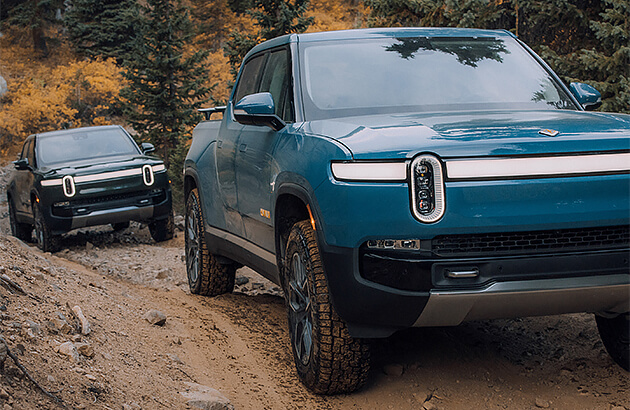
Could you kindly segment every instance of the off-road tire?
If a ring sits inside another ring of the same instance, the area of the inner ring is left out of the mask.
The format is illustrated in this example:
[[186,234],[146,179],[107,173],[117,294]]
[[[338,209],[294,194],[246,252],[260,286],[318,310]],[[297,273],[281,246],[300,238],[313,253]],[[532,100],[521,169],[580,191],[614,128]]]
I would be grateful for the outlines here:
[[186,203],[185,230],[185,241],[186,269],[191,293],[207,296],[215,296],[232,292],[234,288],[236,265],[220,263],[216,257],[208,251],[204,233],[204,222],[198,190],[194,188],[188,196]]
[[128,221],[126,222],[115,223],[111,224],[111,225],[114,231],[118,232],[126,229],[130,226],[130,222]]
[[174,216],[171,210],[166,218],[155,221],[149,223],[149,228],[151,236],[156,242],[161,242],[172,239],[174,235]]
[[51,233],[49,228],[44,218],[43,213],[39,204],[35,203],[33,206],[33,216],[35,223],[35,233],[36,241],[38,248],[44,252],[52,252],[56,251],[57,246],[58,238]]
[[608,318],[596,315],[595,317],[600,336],[606,349],[614,361],[627,371],[630,371],[630,313],[624,313],[612,318]]
[[32,225],[26,223],[22,223],[18,222],[15,208],[12,197],[8,203],[9,209],[9,216],[11,231],[12,235],[17,238],[23,241],[28,242],[31,240],[33,227]]
[[288,314],[289,329],[292,349],[298,375],[301,381],[313,392],[327,395],[352,392],[363,386],[367,379],[370,362],[369,346],[365,341],[351,337],[345,323],[339,318],[332,305],[315,233],[309,221],[301,221],[292,226],[287,243],[286,258],[284,265],[283,284]]

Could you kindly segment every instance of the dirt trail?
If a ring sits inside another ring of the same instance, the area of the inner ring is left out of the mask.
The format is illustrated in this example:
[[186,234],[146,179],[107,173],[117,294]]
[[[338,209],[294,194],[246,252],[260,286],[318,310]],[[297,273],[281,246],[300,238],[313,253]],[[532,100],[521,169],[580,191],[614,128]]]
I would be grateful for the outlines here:
[[[63,400],[71,408],[122,409],[191,408],[182,394],[194,383],[218,389],[236,409],[528,409],[537,408],[630,410],[630,375],[611,362],[599,339],[592,316],[583,314],[552,317],[474,322],[454,328],[411,329],[374,343],[372,369],[367,386],[353,395],[319,397],[304,389],[296,377],[289,348],[285,309],[280,290],[247,268],[237,271],[237,292],[212,299],[189,294],[185,274],[182,231],[173,240],[160,244],[153,243],[146,227],[135,224],[123,232],[114,232],[108,227],[79,231],[65,237],[62,251],[50,255],[9,236],[5,194],[0,192],[0,272],[18,283],[29,295],[18,294],[0,286],[0,332],[36,380]],[[58,408],[56,404],[33,388],[9,359],[0,380],[0,409]],[[78,328],[69,331],[60,324],[59,312],[73,325],[68,306],[79,305],[93,328],[89,335],[78,335]],[[75,361],[55,351],[59,342],[87,343],[94,351],[93,357],[80,354]],[[161,310],[168,318],[163,326],[152,325],[143,318],[150,309]]]

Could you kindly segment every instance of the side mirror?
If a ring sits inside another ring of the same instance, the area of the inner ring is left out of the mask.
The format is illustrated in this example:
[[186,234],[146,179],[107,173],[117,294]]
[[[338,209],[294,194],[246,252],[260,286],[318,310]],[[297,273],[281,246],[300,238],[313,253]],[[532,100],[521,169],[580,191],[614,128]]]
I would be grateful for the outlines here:
[[571,92],[575,96],[579,103],[583,106],[585,110],[593,110],[597,108],[602,104],[601,100],[601,96],[600,92],[593,87],[587,84],[581,83],[571,83],[569,87]]
[[275,131],[282,129],[286,124],[282,119],[275,114],[275,106],[272,95],[266,91],[262,93],[253,94],[243,97],[234,107],[234,116],[237,122],[246,125],[267,126],[271,128]]
[[143,154],[147,154],[151,153],[155,151],[155,148],[153,144],[144,142],[144,143],[141,144],[141,149]]
[[13,162],[14,165],[17,170],[26,170],[30,168],[27,158],[23,158]]

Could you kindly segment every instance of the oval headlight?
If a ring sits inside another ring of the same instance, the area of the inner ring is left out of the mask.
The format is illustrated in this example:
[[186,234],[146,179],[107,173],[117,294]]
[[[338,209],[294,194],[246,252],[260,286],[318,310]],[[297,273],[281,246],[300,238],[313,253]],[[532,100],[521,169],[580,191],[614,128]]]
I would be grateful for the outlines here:
[[445,209],[444,184],[442,166],[438,159],[430,155],[423,155],[414,159],[411,165],[411,171],[412,209],[415,217],[422,222],[427,223],[433,223],[438,221],[443,216]]
[[64,193],[66,197],[71,197],[75,195],[76,193],[76,189],[73,177],[69,175],[67,175],[63,177],[62,181],[62,185]]

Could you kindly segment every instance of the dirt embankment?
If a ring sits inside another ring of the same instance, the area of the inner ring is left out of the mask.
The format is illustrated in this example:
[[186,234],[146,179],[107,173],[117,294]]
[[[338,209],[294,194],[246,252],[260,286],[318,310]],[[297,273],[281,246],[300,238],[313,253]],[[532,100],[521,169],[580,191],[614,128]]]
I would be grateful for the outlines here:
[[[372,369],[367,387],[352,395],[319,398],[303,388],[295,375],[288,340],[284,303],[279,289],[246,268],[237,272],[237,292],[212,299],[189,294],[186,283],[182,231],[175,239],[158,245],[151,241],[147,228],[136,224],[121,233],[106,227],[80,231],[64,237],[62,250],[54,254],[43,254],[32,245],[23,243],[9,236],[7,207],[3,190],[6,179],[0,175],[0,274],[21,287],[24,293],[6,284],[0,288],[0,335],[34,379],[70,408],[121,409],[194,408],[190,398],[208,397],[200,386],[214,388],[237,409],[496,409],[530,409],[534,408],[630,410],[630,375],[611,362],[599,339],[592,316],[584,314],[468,323],[455,328],[412,329],[373,343]],[[56,402],[38,391],[9,357],[0,376],[0,409],[59,408]],[[90,326],[90,333],[84,334],[71,309],[78,305]],[[166,320],[162,326],[151,324],[144,316],[153,309],[164,313]]]

